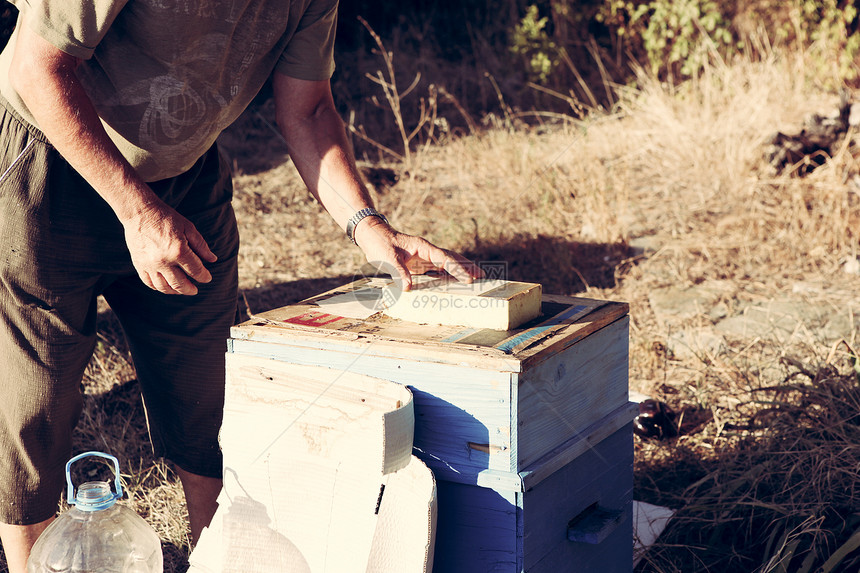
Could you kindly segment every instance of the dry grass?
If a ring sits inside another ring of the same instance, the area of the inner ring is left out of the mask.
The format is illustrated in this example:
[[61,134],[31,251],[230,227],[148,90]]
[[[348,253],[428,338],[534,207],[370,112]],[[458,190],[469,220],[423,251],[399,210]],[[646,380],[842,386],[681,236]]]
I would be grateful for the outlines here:
[[832,365],[811,369],[790,359],[786,361],[789,374],[779,383],[750,392],[734,392],[739,402],[715,434],[714,428],[700,428],[697,436],[686,435],[670,448],[640,448],[637,453],[637,490],[640,498],[678,508],[677,516],[658,544],[647,555],[639,571],[758,571],[762,572],[857,571],[860,559],[855,551],[858,541],[857,490],[860,449],[857,445],[860,432],[860,379],[856,373],[841,373]]
[[[826,92],[802,53],[771,53],[759,59],[712,65],[700,79],[673,89],[642,76],[636,88],[618,88],[615,108],[579,119],[550,116],[530,127],[505,114],[485,119],[481,132],[413,153],[407,170],[403,165],[363,165],[380,207],[397,226],[482,261],[506,261],[511,278],[543,282],[547,291],[631,302],[631,387],[665,400],[685,415],[682,436],[672,443],[636,442],[636,497],[678,509],[673,525],[640,567],[648,571],[796,571],[806,563],[821,565],[858,529],[856,487],[860,456],[857,417],[860,394],[846,348],[803,328],[778,340],[727,335],[721,348],[678,357],[670,349],[673,332],[711,327],[719,316],[738,314],[744,305],[786,296],[853,319],[860,308],[858,277],[842,270],[857,255],[860,201],[854,148],[847,143],[827,164],[803,179],[771,173],[762,159],[764,142],[777,130],[796,128],[809,113],[835,110],[838,95]],[[249,111],[222,140],[237,165],[235,204],[242,232],[241,284],[254,311],[285,304],[348,280],[364,261],[306,193],[270,128],[272,105],[264,103]],[[150,453],[133,373],[117,326],[107,310],[101,316],[103,337],[85,380],[86,411],[76,438],[78,447],[106,450],[121,458],[132,506],[154,525],[166,545],[167,571],[183,571],[188,548],[181,489],[172,471]],[[649,295],[665,287],[698,287],[718,284],[718,293],[697,312],[669,321],[655,314]],[[846,342],[858,348],[856,321]],[[645,239],[649,246],[645,254],[630,247]]]

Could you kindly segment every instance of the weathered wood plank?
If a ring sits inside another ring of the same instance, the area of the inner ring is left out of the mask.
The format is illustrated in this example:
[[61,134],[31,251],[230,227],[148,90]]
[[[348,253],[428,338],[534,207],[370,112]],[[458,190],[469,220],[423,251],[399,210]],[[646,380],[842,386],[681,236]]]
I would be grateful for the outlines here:
[[[386,331],[384,337],[369,329],[361,333],[314,329],[300,330],[287,325],[246,323],[231,330],[231,340],[242,340],[269,343],[286,343],[353,352],[366,352],[371,345],[373,354],[393,358],[405,358],[447,364],[454,364],[514,372],[520,371],[520,361],[492,347],[438,341],[416,339],[415,331],[429,328],[398,321],[399,332]],[[452,335],[460,331],[455,330]]]
[[607,416],[595,422],[579,434],[550,451],[518,473],[494,470],[484,470],[478,474],[477,486],[502,491],[510,491],[523,492],[534,488],[542,481],[576,460],[607,438],[623,428],[629,429],[632,420],[638,412],[638,406],[631,402],[613,411]]
[[625,316],[558,354],[554,354],[519,375],[516,428],[517,426],[517,458],[512,470],[525,468],[544,454],[582,432],[595,421],[605,417],[618,407],[627,403],[628,381],[628,320]]
[[582,305],[569,306],[560,313],[522,332],[517,332],[512,336],[496,344],[494,347],[508,354],[516,354],[534,345],[538,345],[554,333],[564,329],[567,325],[576,323],[579,318],[591,313],[594,309],[590,306]]
[[558,471],[571,462],[577,459],[597,444],[624,428],[629,428],[632,421],[638,413],[638,405],[632,402],[628,402],[605,417],[593,423],[579,434],[548,452],[519,473],[522,483],[522,491],[530,489],[547,477]]
[[[564,352],[564,350],[628,314],[629,306],[625,303],[620,303],[600,301],[591,301],[583,298],[583,304],[591,305],[594,310],[577,318],[563,329],[554,331],[539,343],[524,349],[515,356],[522,362],[521,370],[527,369],[550,356]],[[569,301],[578,301],[578,299],[570,297]]]

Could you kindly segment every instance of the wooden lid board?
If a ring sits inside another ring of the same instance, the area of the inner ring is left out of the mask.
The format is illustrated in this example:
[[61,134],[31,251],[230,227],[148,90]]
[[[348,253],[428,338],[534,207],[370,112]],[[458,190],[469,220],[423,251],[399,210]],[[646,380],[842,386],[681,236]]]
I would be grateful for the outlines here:
[[[544,295],[539,316],[516,329],[507,331],[435,325],[422,325],[389,317],[371,306],[367,318],[352,318],[333,313],[325,301],[335,297],[352,296],[357,304],[375,304],[372,289],[382,290],[388,282],[373,278],[364,278],[294,304],[252,315],[249,320],[230,329],[233,339],[300,345],[354,347],[370,353],[446,363],[467,364],[505,371],[520,372],[530,363],[537,362],[564,349],[603,327],[627,315],[629,307],[626,303],[575,297]],[[365,348],[373,343],[373,350]]]

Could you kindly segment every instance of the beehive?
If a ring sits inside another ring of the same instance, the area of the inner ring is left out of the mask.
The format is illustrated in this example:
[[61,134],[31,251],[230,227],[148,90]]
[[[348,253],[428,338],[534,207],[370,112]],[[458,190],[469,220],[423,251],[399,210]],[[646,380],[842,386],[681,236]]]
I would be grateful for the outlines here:
[[543,295],[540,316],[511,331],[416,324],[369,311],[367,317],[349,318],[336,313],[338,306],[326,303],[374,287],[374,279],[363,279],[293,305],[265,312],[233,328],[228,345],[230,353],[358,373],[408,385],[414,396],[415,423],[414,452],[435,474],[438,486],[438,514],[434,571],[530,571],[625,571],[632,567],[632,433],[630,424],[635,412],[628,401],[628,307],[624,303]]

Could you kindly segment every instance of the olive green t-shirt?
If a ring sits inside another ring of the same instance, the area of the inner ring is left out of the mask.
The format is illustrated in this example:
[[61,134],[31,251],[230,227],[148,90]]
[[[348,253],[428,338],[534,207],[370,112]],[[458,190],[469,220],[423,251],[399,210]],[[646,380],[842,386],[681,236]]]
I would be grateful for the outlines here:
[[[82,0],[12,0],[30,28],[59,49],[82,60],[77,74],[95,106],[110,137],[147,182],[178,175],[192,166],[248,105],[274,70],[299,79],[317,81],[329,79],[334,71],[333,52],[338,0]],[[9,85],[8,69],[17,36],[13,36],[0,58],[0,92],[24,118],[39,127],[19,96]]]

